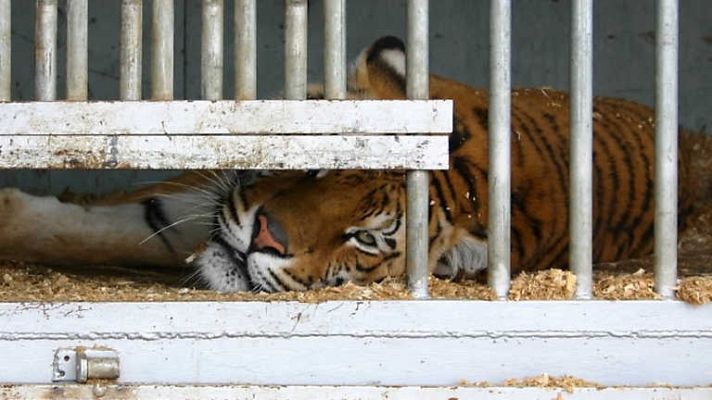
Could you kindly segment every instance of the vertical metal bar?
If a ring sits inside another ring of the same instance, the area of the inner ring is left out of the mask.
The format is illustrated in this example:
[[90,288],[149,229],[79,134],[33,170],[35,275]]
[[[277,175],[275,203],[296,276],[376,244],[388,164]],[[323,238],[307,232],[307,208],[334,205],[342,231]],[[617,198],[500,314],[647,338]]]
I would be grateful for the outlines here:
[[511,112],[511,73],[510,69],[511,47],[511,0],[491,0],[490,31],[490,70],[489,141],[488,149],[489,157],[488,195],[489,199],[488,218],[488,279],[498,299],[507,299],[510,284],[510,232],[511,210],[510,198],[511,172],[510,160]]
[[120,98],[123,100],[141,100],[142,54],[142,0],[122,0],[121,13],[120,56],[120,79],[119,86]]
[[285,0],[285,98],[291,100],[300,100],[306,98],[307,80],[307,28],[308,16],[307,9],[308,5],[307,0]]
[[329,99],[344,99],[346,96],[346,23],[345,0],[325,0],[324,5],[325,31],[324,56],[324,69],[325,97]]
[[36,0],[36,7],[35,34],[35,98],[39,101],[51,101],[56,99],[56,50],[57,28],[57,0]]
[[590,299],[592,295],[592,97],[592,40],[593,0],[573,0],[572,6],[571,71],[571,96],[570,185],[569,213],[570,247],[570,266],[576,277],[576,299]]
[[[428,298],[428,248],[429,244],[428,219],[429,193],[429,176],[428,171],[407,171],[407,203],[406,260],[409,288],[414,298],[423,299]],[[407,7],[407,61],[406,65],[407,83],[407,95],[409,99],[429,99],[429,4],[428,0],[408,0]]]
[[11,101],[11,89],[12,85],[11,70],[11,0],[0,0],[0,102]]
[[174,0],[153,0],[152,9],[152,33],[151,96],[153,100],[168,100],[173,99],[174,91]]
[[678,146],[678,28],[678,0],[658,0],[657,8],[656,58],[656,147],[655,182],[655,274],[656,278],[655,289],[663,298],[674,298],[677,278],[677,240]]
[[67,100],[87,100],[88,64],[88,0],[67,0],[67,53],[66,68],[67,72],[66,85]]
[[223,98],[223,42],[224,0],[203,0],[202,7],[201,78],[201,91],[203,99],[212,100],[218,100]]
[[235,96],[237,100],[246,100],[255,99],[257,94],[257,76],[256,15],[256,0],[236,0],[234,14],[235,36]]

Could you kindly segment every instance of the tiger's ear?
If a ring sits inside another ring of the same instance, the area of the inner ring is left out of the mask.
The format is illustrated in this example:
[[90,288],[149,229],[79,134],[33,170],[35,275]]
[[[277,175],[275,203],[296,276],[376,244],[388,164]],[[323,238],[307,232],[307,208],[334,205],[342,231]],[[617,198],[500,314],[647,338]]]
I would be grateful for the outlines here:
[[352,84],[356,89],[368,93],[370,97],[386,99],[401,99],[406,97],[406,57],[405,46],[402,40],[393,36],[386,36],[379,39],[361,53],[357,60],[352,76]]

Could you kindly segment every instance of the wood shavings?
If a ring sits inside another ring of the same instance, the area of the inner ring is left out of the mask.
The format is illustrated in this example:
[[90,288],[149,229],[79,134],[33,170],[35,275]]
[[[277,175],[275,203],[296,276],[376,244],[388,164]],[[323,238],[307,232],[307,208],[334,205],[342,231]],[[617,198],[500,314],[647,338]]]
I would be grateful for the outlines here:
[[493,383],[485,381],[474,382],[470,382],[466,380],[461,380],[457,386],[470,387],[516,387],[520,388],[527,387],[560,388],[571,394],[575,388],[604,388],[604,385],[589,381],[569,375],[553,376],[545,374],[517,379],[508,379],[501,383]]
[[677,298],[688,303],[698,305],[712,302],[712,276],[706,276],[704,277],[693,277],[682,279],[678,288],[677,294]]
[[533,273],[522,272],[519,276],[512,280],[509,295],[509,300],[567,300],[572,298],[575,292],[576,276],[570,272],[554,268]]
[[576,388],[585,387],[602,388],[603,385],[568,375],[556,376],[551,376],[547,374],[541,374],[541,375],[519,379],[509,379],[504,382],[502,386],[515,387],[536,387],[557,388],[561,388],[570,393]]

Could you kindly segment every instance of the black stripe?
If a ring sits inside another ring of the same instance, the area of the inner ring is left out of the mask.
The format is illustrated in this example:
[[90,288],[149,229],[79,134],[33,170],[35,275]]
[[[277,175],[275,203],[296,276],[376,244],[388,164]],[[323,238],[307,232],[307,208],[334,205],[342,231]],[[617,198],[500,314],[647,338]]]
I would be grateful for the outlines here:
[[432,180],[432,184],[435,189],[438,199],[438,203],[445,216],[447,220],[452,223],[453,220],[452,215],[449,209],[447,200],[444,194],[439,180],[434,176]]
[[271,269],[267,269],[267,270],[270,275],[274,280],[274,282],[282,289],[279,291],[288,291],[288,288],[281,280]]
[[167,230],[171,230],[171,228],[165,228],[170,225],[170,224],[163,210],[162,201],[156,198],[148,198],[141,203],[144,208],[144,218],[146,223],[161,240],[168,250],[172,253],[176,253],[176,251],[164,234]]
[[242,225],[237,211],[235,207],[235,202],[231,195],[227,200],[227,204],[228,210],[230,215],[238,226]]
[[285,274],[291,279],[309,289],[310,285],[310,284],[306,282],[292,273],[286,268],[284,268],[280,271]]

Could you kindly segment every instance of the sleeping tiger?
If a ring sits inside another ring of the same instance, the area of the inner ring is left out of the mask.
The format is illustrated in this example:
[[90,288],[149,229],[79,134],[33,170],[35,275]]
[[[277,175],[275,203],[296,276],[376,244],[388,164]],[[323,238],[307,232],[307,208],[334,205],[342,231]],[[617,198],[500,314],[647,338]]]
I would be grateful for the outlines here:
[[[339,285],[347,281],[362,284],[405,273],[405,174],[401,171],[329,171],[234,172],[198,171],[131,193],[119,193],[81,204],[28,195],[11,188],[0,191],[0,257],[47,263],[143,265],[180,265],[188,254],[208,288],[220,291],[260,290],[270,292],[300,290]],[[512,272],[567,264],[568,255],[568,152],[569,100],[567,94],[549,89],[521,89],[512,92],[512,207],[511,254]],[[434,275],[470,279],[486,268],[487,258],[488,93],[433,74],[430,79],[431,98],[454,100],[453,131],[450,137],[450,169],[431,173],[429,219],[429,266]],[[651,253],[653,241],[654,112],[646,106],[619,99],[597,98],[594,103],[593,258],[596,263],[632,258]],[[354,64],[349,83],[350,98],[401,99],[405,97],[405,48],[399,38],[383,37],[362,52]],[[683,132],[680,139],[679,190],[679,219],[682,223],[701,194],[700,177],[711,175],[709,170],[696,175],[689,167],[688,133]],[[310,98],[321,98],[319,90],[312,90]]]

